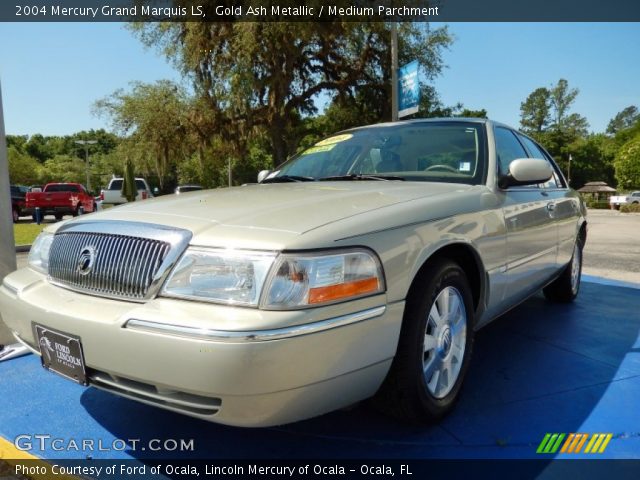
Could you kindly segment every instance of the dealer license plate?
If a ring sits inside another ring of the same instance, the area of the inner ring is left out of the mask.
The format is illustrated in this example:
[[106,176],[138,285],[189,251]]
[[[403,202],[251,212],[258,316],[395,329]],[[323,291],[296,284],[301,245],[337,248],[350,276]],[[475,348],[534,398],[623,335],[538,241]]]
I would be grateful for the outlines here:
[[36,339],[38,343],[41,355],[41,361],[44,368],[63,376],[82,385],[88,385],[87,381],[83,355],[82,346],[79,338],[61,332],[55,331],[40,325],[35,325]]

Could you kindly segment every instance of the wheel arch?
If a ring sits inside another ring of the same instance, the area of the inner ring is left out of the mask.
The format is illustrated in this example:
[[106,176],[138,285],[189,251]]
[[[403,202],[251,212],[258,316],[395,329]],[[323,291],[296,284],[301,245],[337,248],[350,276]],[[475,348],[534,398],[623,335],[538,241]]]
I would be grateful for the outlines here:
[[443,259],[447,259],[452,261],[459,265],[465,273],[471,290],[475,313],[475,318],[478,318],[484,309],[488,285],[487,276],[482,260],[478,252],[471,244],[459,241],[441,246],[429,254],[429,256],[424,260],[411,281],[407,295],[408,298],[429,274],[430,267],[436,260]]
[[584,247],[586,243],[587,237],[587,221],[585,220],[579,225],[578,230],[577,237],[581,242],[582,247]]

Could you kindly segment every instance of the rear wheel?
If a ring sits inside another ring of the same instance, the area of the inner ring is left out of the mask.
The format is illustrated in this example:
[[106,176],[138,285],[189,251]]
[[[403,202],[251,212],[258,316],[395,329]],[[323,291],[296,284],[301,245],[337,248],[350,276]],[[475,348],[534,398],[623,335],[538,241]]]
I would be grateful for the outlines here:
[[55,215],[55,219],[58,221],[62,220],[63,218],[63,214],[59,213],[56,213]]
[[582,262],[583,256],[582,252],[583,248],[583,243],[580,237],[576,241],[571,261],[565,268],[561,275],[553,282],[542,290],[546,298],[552,301],[563,302],[567,303],[573,301],[577,296],[579,292],[581,276]]
[[455,263],[449,260],[437,260],[418,278],[408,297],[398,349],[389,373],[375,400],[379,407],[399,418],[407,420],[430,421],[439,419],[452,409],[460,391],[469,363],[473,341],[473,304],[470,287],[464,271]]

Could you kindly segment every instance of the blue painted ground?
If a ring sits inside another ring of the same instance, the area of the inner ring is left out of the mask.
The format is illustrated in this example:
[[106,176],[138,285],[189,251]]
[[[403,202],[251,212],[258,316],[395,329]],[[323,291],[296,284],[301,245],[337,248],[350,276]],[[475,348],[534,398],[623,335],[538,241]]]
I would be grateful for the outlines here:
[[[539,458],[535,451],[546,432],[612,432],[614,437],[601,458],[640,458],[640,312],[640,290],[595,282],[583,283],[578,301],[572,305],[551,304],[538,295],[477,333],[474,355],[461,400],[452,414],[437,426],[425,427],[399,424],[373,411],[365,404],[292,425],[262,429],[241,429],[216,425],[129,401],[92,388],[86,389],[43,370],[34,355],[0,363],[0,435],[11,442],[18,435],[46,434],[53,438],[101,441],[103,446],[111,446],[115,439],[140,439],[140,445],[152,439],[194,439],[194,452],[155,452],[131,449],[88,452],[94,459],[220,458]],[[35,442],[31,453],[47,459],[84,458],[75,450],[55,450],[49,441],[43,452]]]

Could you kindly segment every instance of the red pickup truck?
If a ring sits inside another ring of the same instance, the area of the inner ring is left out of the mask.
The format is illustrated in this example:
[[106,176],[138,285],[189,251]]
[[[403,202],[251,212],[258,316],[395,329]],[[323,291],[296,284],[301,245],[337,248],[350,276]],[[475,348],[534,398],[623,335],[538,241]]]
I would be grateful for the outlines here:
[[97,209],[95,201],[91,195],[87,193],[83,185],[75,183],[47,183],[41,192],[28,192],[26,195],[26,207],[21,211],[26,215],[32,214],[35,220],[36,212],[36,208],[40,208],[41,219],[48,214],[53,214],[59,221],[64,215],[69,214],[76,216],[82,212],[86,213],[93,212]]

